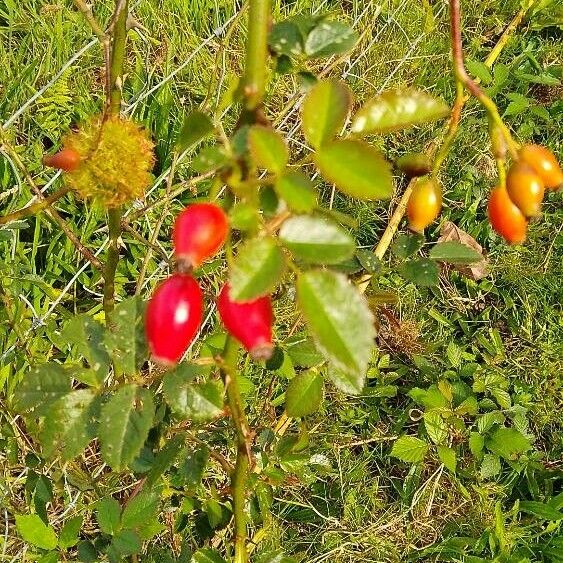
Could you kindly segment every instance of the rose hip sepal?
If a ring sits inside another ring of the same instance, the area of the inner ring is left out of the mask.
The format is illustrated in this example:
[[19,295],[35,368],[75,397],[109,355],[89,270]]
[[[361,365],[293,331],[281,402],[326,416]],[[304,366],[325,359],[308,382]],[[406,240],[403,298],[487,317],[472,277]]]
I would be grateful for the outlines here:
[[79,167],[81,159],[80,155],[76,150],[69,148],[63,148],[62,150],[52,155],[45,155],[43,158],[43,165],[59,169],[60,169],[66,172],[70,172],[74,171]]
[[196,203],[185,208],[178,216],[175,223],[173,233],[173,239],[175,255],[180,269],[184,270],[199,267],[203,262],[216,254],[225,242],[228,232],[228,219],[222,208],[212,203]]
[[270,296],[264,296],[252,301],[239,303],[232,300],[230,296],[230,284],[225,284],[220,293],[217,302],[218,310],[222,321],[229,333],[239,341],[255,360],[266,360],[270,358],[273,352],[272,333],[273,314]]
[[196,280],[188,274],[175,273],[157,287],[147,306],[145,320],[145,331],[150,350],[154,361],[166,366],[173,366],[179,361],[192,342],[201,324],[203,308],[203,297],[202,292]]

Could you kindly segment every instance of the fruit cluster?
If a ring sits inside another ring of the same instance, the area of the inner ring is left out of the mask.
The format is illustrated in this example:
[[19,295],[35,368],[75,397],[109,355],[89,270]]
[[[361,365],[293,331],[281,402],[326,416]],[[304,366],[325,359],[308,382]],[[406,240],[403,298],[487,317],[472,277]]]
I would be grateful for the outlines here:
[[512,164],[507,174],[506,187],[499,186],[492,190],[488,205],[488,216],[493,229],[507,241],[511,244],[519,244],[525,240],[528,223],[528,219],[540,214],[545,189],[556,189],[563,184],[563,173],[553,153],[544,147],[537,145],[524,145],[518,153],[518,160]]
[[[180,360],[194,339],[201,325],[203,310],[203,293],[192,272],[221,249],[227,237],[229,227],[227,217],[219,206],[209,203],[199,203],[188,206],[177,217],[173,232],[174,252],[177,266],[176,272],[158,286],[147,306],[145,321],[146,336],[154,362],[167,366],[173,366]],[[257,359],[268,359],[272,352],[272,327],[273,317],[270,296],[265,296],[249,302],[240,303],[232,300],[229,293],[229,285],[225,284],[217,301],[218,311],[227,330]]]
[[[518,160],[511,165],[506,178],[506,186],[499,186],[492,190],[488,204],[488,214],[491,225],[495,231],[511,244],[522,243],[525,239],[529,218],[540,215],[545,189],[556,189],[563,185],[563,172],[552,152],[540,145],[526,145],[521,148],[518,154]],[[440,186],[434,178],[424,178],[418,180],[408,201],[406,210],[410,228],[420,233],[438,217],[442,204],[442,195]]]

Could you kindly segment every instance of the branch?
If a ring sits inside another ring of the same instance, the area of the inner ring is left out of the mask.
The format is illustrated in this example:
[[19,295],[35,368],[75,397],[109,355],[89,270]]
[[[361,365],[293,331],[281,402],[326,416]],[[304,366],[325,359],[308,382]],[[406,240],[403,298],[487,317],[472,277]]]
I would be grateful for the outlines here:
[[16,221],[35,214],[50,206],[64,196],[71,189],[67,186],[65,186],[56,192],[45,198],[33,204],[27,206],[3,216],[0,219],[0,225],[6,224],[12,221]]
[[249,20],[246,49],[245,73],[243,80],[243,93],[245,100],[245,110],[254,114],[262,103],[266,85],[268,49],[267,43],[269,22],[271,11],[271,0],[251,0],[249,7]]
[[450,22],[452,54],[454,69],[454,74],[457,80],[462,82],[473,96],[477,99],[486,110],[492,123],[494,123],[502,133],[504,137],[511,155],[514,159],[518,159],[518,147],[512,137],[510,132],[502,120],[495,103],[468,74],[465,68],[463,54],[461,32],[461,17],[460,0],[450,0]]
[[231,337],[227,335],[223,356],[217,359],[225,385],[231,418],[235,427],[237,438],[237,454],[235,467],[231,475],[231,487],[233,499],[233,509],[235,525],[235,563],[248,563],[248,555],[246,547],[247,535],[247,522],[245,512],[246,486],[251,457],[251,443],[252,435],[243,409],[237,375],[238,345]]
[[[111,57],[109,71],[109,90],[106,102],[106,115],[118,116],[121,108],[124,63],[127,32],[128,0],[116,0],[116,6],[113,17]],[[119,239],[121,235],[121,208],[117,207],[108,209],[109,244],[104,275],[105,280],[104,287],[103,306],[107,323],[115,304],[115,275],[119,259]]]

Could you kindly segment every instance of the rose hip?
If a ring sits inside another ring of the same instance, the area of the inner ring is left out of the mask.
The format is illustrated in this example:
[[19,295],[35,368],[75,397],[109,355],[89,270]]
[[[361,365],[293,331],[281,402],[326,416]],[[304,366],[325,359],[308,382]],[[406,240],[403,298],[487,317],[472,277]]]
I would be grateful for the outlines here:
[[182,262],[189,268],[196,268],[219,251],[226,239],[228,232],[228,219],[221,207],[211,203],[196,203],[185,208],[177,217],[173,232],[173,238],[175,253],[178,263]]
[[269,359],[273,353],[272,334],[273,313],[270,296],[265,296],[249,302],[238,303],[232,300],[230,296],[230,287],[227,283],[220,292],[217,302],[218,310],[223,323],[229,333],[237,339],[250,353],[253,358],[259,360]]
[[175,365],[181,358],[193,340],[201,324],[203,307],[203,299],[202,292],[196,280],[191,276],[177,272],[160,284],[149,301],[146,310],[145,324],[146,336],[154,361],[168,366]]

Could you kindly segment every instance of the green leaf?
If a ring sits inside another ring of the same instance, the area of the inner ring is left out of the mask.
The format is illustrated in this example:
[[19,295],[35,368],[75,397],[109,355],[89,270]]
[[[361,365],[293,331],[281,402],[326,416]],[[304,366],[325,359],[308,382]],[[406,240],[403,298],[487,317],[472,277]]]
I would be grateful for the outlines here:
[[392,245],[391,248],[392,252],[399,258],[407,258],[417,253],[421,249],[424,242],[424,237],[419,234],[410,234],[412,235],[401,234]]
[[437,261],[446,262],[454,264],[470,264],[483,260],[483,256],[478,252],[472,248],[464,244],[453,241],[437,243],[430,251],[429,258]]
[[43,447],[44,452],[47,457],[52,457],[56,450],[60,450],[64,461],[72,459],[78,456],[95,436],[96,424],[99,415],[100,403],[92,389],[80,389],[67,394],[51,405],[45,417],[39,439]]
[[228,158],[221,147],[215,146],[210,146],[202,149],[197,155],[192,162],[191,165],[195,172],[202,174],[216,170],[221,168],[227,164]]
[[441,100],[433,97],[423,91],[412,89],[406,90],[395,90],[387,91],[368,101],[355,115],[352,122],[352,129],[354,133],[366,135],[376,133],[383,133],[408,128],[414,125],[441,119],[447,116],[450,111],[449,107]]
[[325,264],[336,264],[353,256],[355,249],[355,241],[345,230],[338,225],[323,218],[303,215],[287,219],[282,225],[279,232],[279,238],[281,242],[295,257],[308,263]]
[[207,516],[209,524],[213,529],[219,526],[223,520],[223,509],[220,503],[216,499],[210,498],[204,501],[203,505],[203,509]]
[[16,515],[15,517],[17,530],[21,537],[28,543],[41,549],[52,550],[56,548],[58,541],[57,536],[53,528],[45,524],[37,514],[32,514],[28,515]]
[[289,384],[286,391],[286,401],[285,406],[288,415],[295,418],[301,418],[317,411],[323,399],[323,379],[319,374],[313,371],[304,371],[292,379]]
[[110,319],[112,326],[112,330],[106,332],[105,342],[112,358],[116,375],[136,375],[148,357],[148,353],[144,329],[144,302],[136,295],[126,299],[117,305],[111,315]]
[[480,473],[481,478],[488,479],[500,473],[501,467],[500,459],[497,455],[491,454],[486,454],[483,456],[483,460],[481,464]]
[[281,135],[272,128],[256,125],[250,128],[248,134],[248,147],[255,164],[259,167],[264,168],[273,173],[280,174],[287,165],[289,157],[289,151]]
[[109,535],[113,535],[120,527],[121,507],[118,501],[110,497],[106,497],[96,502],[96,519],[102,532]]
[[321,80],[308,93],[303,103],[302,112],[302,126],[305,137],[310,144],[317,149],[322,145],[331,140],[340,133],[344,125],[352,103],[352,95],[350,90],[344,82],[333,80]]
[[54,363],[47,363],[32,368],[23,378],[21,382],[16,389],[15,396],[15,408],[20,412],[25,412],[33,409],[37,409],[37,414],[45,413],[49,406],[63,397],[70,392],[71,388],[73,370]]
[[125,505],[121,518],[121,524],[124,528],[135,529],[142,527],[155,518],[158,512],[160,499],[158,490],[144,488],[141,492],[134,497]]
[[180,433],[173,436],[156,455],[154,462],[146,478],[145,487],[151,488],[158,480],[172,465],[183,448],[185,443],[186,438],[185,433]]
[[110,549],[113,548],[120,557],[125,557],[139,552],[142,547],[142,543],[138,534],[132,530],[125,529],[118,532],[113,538]]
[[196,486],[200,484],[210,455],[209,449],[205,446],[199,448],[192,452],[187,452],[183,461],[179,467],[178,474],[182,480],[182,485],[187,486]]
[[486,445],[489,450],[508,461],[516,460],[520,454],[524,453],[532,448],[530,441],[515,428],[507,428],[501,427],[496,429],[486,441]]
[[232,299],[240,302],[251,301],[261,296],[269,294],[279,284],[285,269],[285,260],[281,250],[272,237],[259,237],[247,241],[238,252],[231,269],[230,278],[230,294]]
[[354,286],[343,275],[327,271],[310,271],[299,275],[297,282],[298,303],[319,348],[326,358],[339,370],[347,374],[359,377],[365,375],[374,344],[375,333],[373,316],[364,298]]
[[519,506],[519,511],[535,515],[541,519],[551,521],[557,521],[563,519],[563,512],[560,511],[545,503],[534,501],[520,501]]
[[282,549],[278,549],[278,550],[266,553],[259,557],[256,561],[256,563],[297,563],[297,560],[293,558],[286,555],[285,554]]
[[98,432],[101,444],[101,450],[104,461],[115,471],[121,471],[139,454],[151,428],[155,411],[154,402],[150,391],[132,384],[119,388],[102,408],[101,418]]
[[307,213],[313,210],[317,204],[317,193],[313,182],[301,172],[296,170],[288,170],[276,180],[274,187],[280,198],[283,199],[291,210],[297,213]]
[[67,549],[76,545],[79,540],[79,535],[83,520],[82,515],[78,515],[65,521],[60,533],[58,544],[60,548]]
[[437,265],[434,261],[427,259],[417,259],[405,262],[399,266],[398,271],[407,281],[410,281],[421,287],[428,287],[437,285],[439,280],[439,273]]
[[327,374],[328,379],[342,392],[351,395],[360,395],[364,388],[366,379],[366,374],[356,373],[348,373],[340,370],[329,364]]
[[102,384],[108,373],[111,360],[107,351],[104,345],[104,338],[105,328],[97,321],[90,316],[85,314],[75,316],[65,323],[63,330],[61,332],[61,338],[76,346],[78,351],[86,360],[97,376],[97,383]]
[[196,551],[191,558],[190,563],[226,563],[226,562],[217,551],[209,548],[203,548]]
[[356,250],[356,257],[360,263],[364,270],[371,274],[376,275],[380,274],[382,270],[383,266],[381,261],[372,251],[368,250]]
[[455,450],[449,447],[442,445],[437,445],[437,451],[439,459],[450,472],[455,473],[457,464],[457,455]]
[[415,463],[421,462],[424,458],[427,452],[429,447],[427,443],[414,436],[400,436],[394,444],[390,455],[406,462]]
[[357,41],[358,37],[354,30],[344,23],[337,21],[322,21],[317,26],[312,29],[308,35],[304,46],[306,55],[311,58],[317,58],[326,57],[347,52],[353,48]]
[[194,110],[185,117],[177,141],[177,148],[178,152],[182,152],[189,148],[194,146],[213,133],[214,129],[213,123],[207,115],[198,110]]
[[477,432],[471,432],[469,439],[469,447],[472,454],[479,460],[481,456],[484,448],[485,441],[483,436]]
[[472,75],[480,80],[484,85],[488,85],[493,81],[493,77],[490,69],[487,65],[480,61],[470,59],[466,59],[465,64],[467,69]]
[[436,444],[441,444],[445,442],[448,437],[448,427],[442,416],[437,411],[428,411],[424,413],[424,420],[425,428],[431,440]]
[[197,422],[203,422],[212,420],[220,415],[224,407],[223,402],[223,384],[219,381],[210,381],[199,383],[191,383],[183,377],[181,373],[176,371],[167,373],[163,381],[163,393],[166,400],[175,414],[183,419],[188,419]]
[[334,183],[339,190],[352,197],[365,200],[388,199],[393,195],[393,180],[389,164],[377,150],[369,145],[359,140],[346,139],[331,142],[321,147],[315,155],[315,162],[324,178],[328,181]]
[[314,367],[324,362],[324,358],[319,352],[316,347],[313,339],[303,335],[297,335],[290,338],[285,342],[287,353],[295,366],[306,368]]
[[268,43],[272,50],[279,54],[289,57],[294,57],[300,55],[303,51],[303,36],[298,26],[293,21],[287,20],[275,24],[270,31]]

